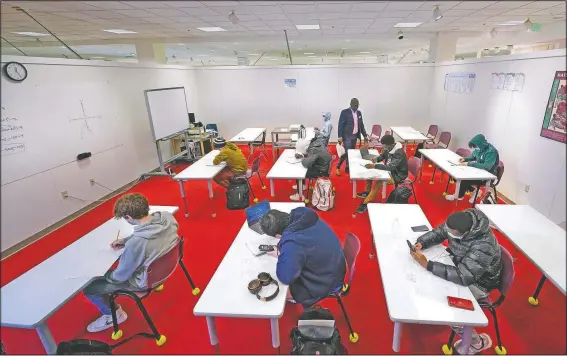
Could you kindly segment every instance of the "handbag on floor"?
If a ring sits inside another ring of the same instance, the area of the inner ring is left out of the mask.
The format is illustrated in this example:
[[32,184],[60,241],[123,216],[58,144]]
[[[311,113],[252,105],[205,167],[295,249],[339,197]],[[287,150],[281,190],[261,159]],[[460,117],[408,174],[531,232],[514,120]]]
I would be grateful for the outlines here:
[[335,328],[335,321],[333,316],[328,309],[323,308],[317,305],[305,310],[300,316],[298,322],[298,326],[293,328],[290,335],[292,345],[291,355],[345,355],[349,353],[341,342],[340,332]]

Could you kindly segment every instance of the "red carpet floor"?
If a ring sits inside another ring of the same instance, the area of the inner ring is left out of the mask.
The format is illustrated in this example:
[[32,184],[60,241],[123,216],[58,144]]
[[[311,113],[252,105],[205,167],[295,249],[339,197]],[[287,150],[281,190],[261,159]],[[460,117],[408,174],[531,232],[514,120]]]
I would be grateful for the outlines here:
[[[193,316],[192,310],[198,298],[194,296],[182,272],[179,268],[166,284],[163,292],[152,295],[144,301],[158,329],[168,338],[164,346],[158,348],[152,339],[136,338],[113,351],[119,354],[209,354],[217,352],[224,354],[273,354],[278,351],[272,348],[269,321],[262,320],[217,318],[217,323],[220,345],[218,350],[210,346],[205,318]],[[320,216],[332,226],[342,240],[348,231],[356,234],[362,241],[362,250],[359,256],[351,292],[344,301],[354,328],[361,338],[357,344],[348,342],[348,330],[340,309],[333,299],[322,303],[333,312],[344,342],[350,354],[391,354],[393,327],[388,315],[377,261],[368,257],[370,250],[370,224],[366,214],[352,218],[352,213],[359,202],[351,197],[352,187],[347,175],[343,173],[341,177],[331,176],[337,191],[336,208],[329,212],[319,212]],[[185,262],[195,282],[203,291],[246,218],[243,211],[226,211],[224,191],[215,186],[216,201],[210,203],[205,182],[195,181],[186,185],[191,217],[184,218],[178,184],[169,178],[155,177],[140,183],[130,190],[145,194],[152,205],[176,205],[181,208],[176,217],[180,224],[180,232],[185,238]],[[540,295],[540,306],[534,307],[527,302],[542,275],[526,257],[516,250],[504,236],[497,232],[497,238],[516,258],[516,280],[506,300],[498,310],[499,320],[503,343],[509,354],[566,354],[566,297],[549,282],[545,285]],[[114,198],[1,262],[1,284],[4,285],[79,238],[111,217]],[[80,293],[53,315],[47,322],[57,342],[78,338],[90,338],[112,343],[110,330],[95,334],[86,333],[86,325],[98,316],[98,311]],[[441,354],[441,347],[447,340],[450,331],[446,327],[422,325],[406,325],[403,330],[401,353],[416,354]],[[439,184],[439,173],[433,185],[427,184],[433,170],[426,165],[422,184],[416,186],[417,196],[421,207],[433,226],[440,224],[455,208],[441,196],[446,184]],[[1,339],[8,354],[26,354],[45,353],[34,330],[1,328]],[[126,336],[149,329],[133,301],[123,298],[120,302],[130,317],[121,327]],[[299,305],[287,305],[284,316],[280,320],[281,353],[290,353],[289,333],[302,310]],[[258,178],[253,178],[252,185],[259,198],[268,198],[272,201],[289,201],[292,183],[276,180],[276,198],[269,198],[269,188],[262,191]],[[489,333],[496,344],[496,338],[491,316],[487,313],[490,323],[488,327],[478,330]],[[267,172],[272,162],[262,161],[261,171]],[[456,208],[461,210],[471,206],[463,200]],[[29,292],[41,297],[42,291],[30,287]],[[494,349],[489,349],[482,354],[494,354]],[[179,171],[185,167],[177,166],[173,170]],[[217,218],[210,217],[214,210]]]

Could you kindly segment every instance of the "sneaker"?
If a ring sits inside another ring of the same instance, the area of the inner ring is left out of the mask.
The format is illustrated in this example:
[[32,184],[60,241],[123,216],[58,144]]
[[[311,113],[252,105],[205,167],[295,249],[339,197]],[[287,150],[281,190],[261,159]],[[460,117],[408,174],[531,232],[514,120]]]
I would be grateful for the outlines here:
[[338,167],[336,170],[336,174],[337,176],[341,176],[340,170]]
[[297,193],[295,194],[290,196],[290,200],[295,201],[301,201],[301,198],[299,194]]
[[[455,199],[454,195],[447,195],[446,194],[445,199],[449,201],[454,201]],[[456,199],[460,201],[463,200],[464,197],[459,197],[460,198]]]
[[[468,352],[469,355],[473,355],[483,351],[490,348],[492,346],[492,342],[490,337],[487,333],[483,333],[478,335],[479,337],[478,341],[476,343],[473,341],[470,346]],[[462,341],[462,339],[455,342],[454,347],[454,349],[458,354],[459,352]]]
[[[112,315],[103,315],[91,323],[87,327],[87,332],[99,332],[107,329],[113,327]],[[127,314],[120,307],[116,312],[118,325],[127,320]]]
[[357,207],[356,212],[360,214],[364,213],[367,209],[367,204],[362,203]]
[[[307,186],[305,185],[303,185],[303,191],[306,191],[307,190]],[[292,189],[297,190],[297,185],[293,185],[292,188]]]
[[[475,188],[471,193],[471,195],[469,199],[469,203],[473,204],[475,200],[475,194],[476,196],[477,189]],[[482,196],[481,191],[478,192],[478,196],[477,198],[481,197]]]
[[363,198],[363,199],[367,197],[369,193],[367,192],[363,192],[361,193],[357,193],[357,197],[362,198]]

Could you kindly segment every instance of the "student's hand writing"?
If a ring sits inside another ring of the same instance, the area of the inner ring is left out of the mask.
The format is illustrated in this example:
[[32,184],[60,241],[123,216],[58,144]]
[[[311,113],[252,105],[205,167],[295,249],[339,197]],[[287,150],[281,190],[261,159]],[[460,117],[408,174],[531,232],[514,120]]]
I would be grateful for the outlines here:
[[410,251],[410,253],[412,256],[422,267],[427,268],[427,258],[420,252],[419,251],[417,252]]
[[468,165],[467,162],[460,162],[459,165],[462,166],[467,166]]
[[295,153],[295,158],[300,159],[298,158],[303,158],[303,155],[299,153]]
[[373,164],[367,164],[364,166],[368,169],[372,169],[376,166]]
[[414,243],[414,248],[418,251],[422,250],[422,244],[418,242],[415,244]]
[[460,157],[458,161],[460,163],[464,162],[464,158],[462,157]]
[[123,239],[117,239],[119,240],[114,240],[110,245],[112,249],[117,250],[121,249],[125,247],[125,243]]
[[278,258],[279,254],[277,249],[276,248],[272,251],[268,251],[266,254],[275,258]]

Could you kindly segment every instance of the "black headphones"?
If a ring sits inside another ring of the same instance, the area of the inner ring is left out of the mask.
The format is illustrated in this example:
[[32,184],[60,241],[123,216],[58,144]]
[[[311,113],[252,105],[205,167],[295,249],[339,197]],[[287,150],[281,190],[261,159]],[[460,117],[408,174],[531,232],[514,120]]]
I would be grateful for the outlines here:
[[[252,280],[248,285],[248,290],[258,298],[259,300],[267,302],[275,299],[279,292],[279,285],[277,280],[273,279],[270,274],[265,272],[258,273],[257,279]],[[266,297],[261,297],[259,294],[263,286],[266,286],[270,284],[275,284],[277,288],[275,292],[271,295]]]

